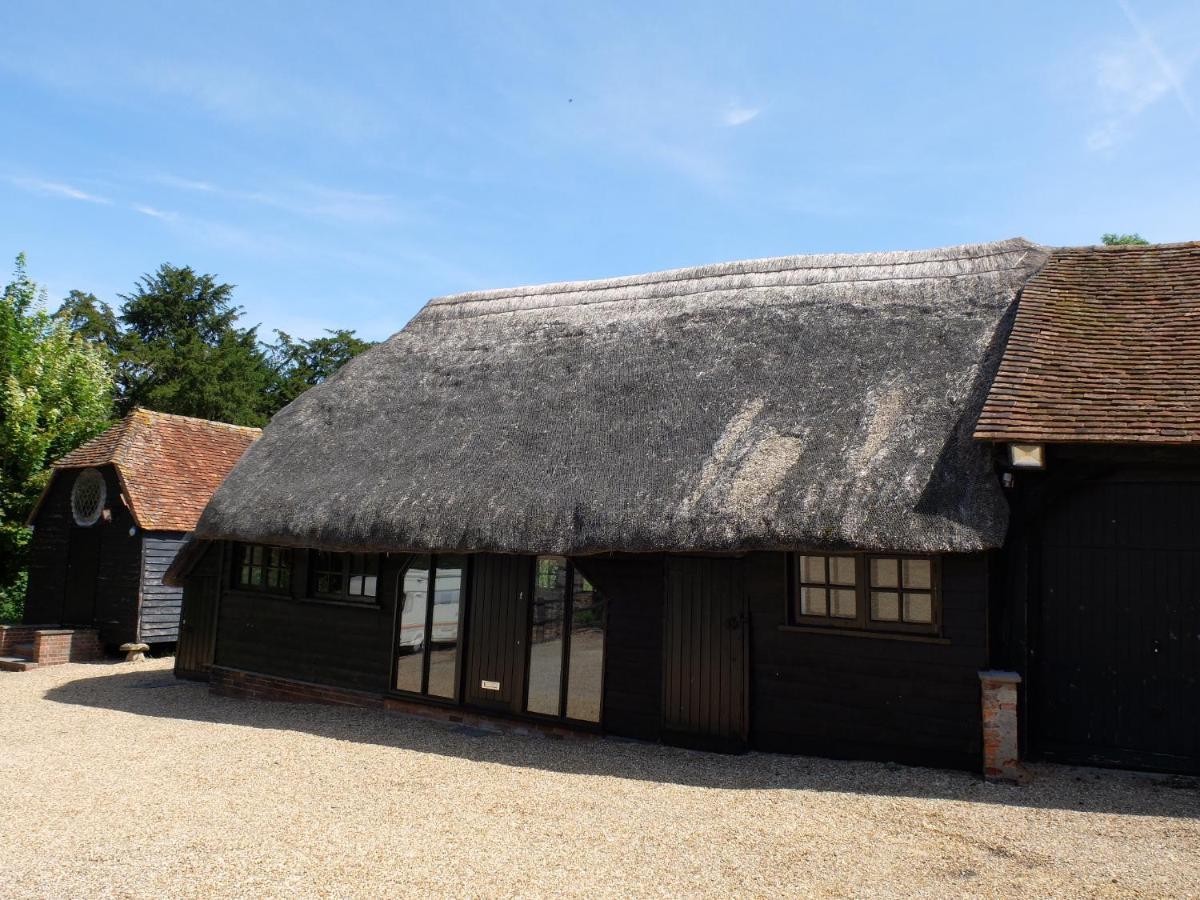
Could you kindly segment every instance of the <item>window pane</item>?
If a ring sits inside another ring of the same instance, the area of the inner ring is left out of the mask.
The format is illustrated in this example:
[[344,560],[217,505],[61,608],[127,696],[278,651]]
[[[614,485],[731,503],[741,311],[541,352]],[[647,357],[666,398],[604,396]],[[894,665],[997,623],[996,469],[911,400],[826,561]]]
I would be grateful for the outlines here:
[[250,568],[250,576],[249,583],[253,586],[261,587],[263,584],[263,569],[254,567]]
[[529,680],[526,709],[531,712],[553,715],[559,715],[562,662],[562,635],[564,619],[564,600],[566,589],[566,560],[562,557],[539,557],[536,564],[535,589],[531,617]]
[[898,568],[896,559],[870,559],[870,579],[872,587],[898,587]]
[[359,575],[352,575],[349,580],[349,588],[348,592],[350,596],[361,596],[363,588],[363,576]]
[[830,583],[844,585],[852,585],[856,584],[855,561],[853,557],[829,557],[829,567]]
[[279,571],[278,586],[285,590],[290,588],[290,578],[291,576],[290,569],[286,568]]
[[250,558],[253,565],[261,565],[263,561],[263,547],[260,545],[254,545],[250,547]]
[[604,599],[577,570],[573,580],[573,600],[569,656],[568,689],[566,715],[570,718],[592,722],[600,722],[604,647]]
[[856,594],[855,590],[835,589],[830,591],[830,615],[839,618],[848,618],[852,619],[857,617],[856,602]]
[[914,593],[905,592],[904,597],[904,620],[911,623],[932,624],[932,599],[931,594],[922,592]]
[[466,560],[463,556],[438,556],[435,580],[432,631],[430,638],[430,660],[427,693],[433,696],[451,698],[456,697],[456,685],[455,672],[459,634],[460,611]]
[[802,582],[809,582],[822,584],[826,582],[825,556],[800,556],[800,578]]
[[826,590],[822,588],[801,587],[800,596],[800,615],[808,615],[825,616],[827,612],[826,599]]
[[377,576],[373,575],[370,575],[365,578],[364,582],[363,595],[369,597],[376,597],[377,593]]
[[903,564],[903,583],[905,588],[931,588],[931,564],[929,560],[919,559],[904,559]]
[[405,572],[398,601],[401,605],[399,637],[397,643],[396,689],[418,692],[422,689],[423,652],[425,640],[425,628],[430,558],[423,556],[415,559]]
[[240,575],[239,582],[242,585],[246,585],[250,584],[251,578],[251,570],[248,565],[242,567]]
[[892,622],[899,620],[899,595],[893,592],[871,592],[871,618],[876,621]]

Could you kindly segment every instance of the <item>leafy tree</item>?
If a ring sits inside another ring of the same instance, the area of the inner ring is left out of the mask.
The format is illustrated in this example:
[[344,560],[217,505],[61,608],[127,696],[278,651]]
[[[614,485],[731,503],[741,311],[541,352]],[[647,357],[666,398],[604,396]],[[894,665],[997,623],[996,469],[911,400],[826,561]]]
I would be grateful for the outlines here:
[[257,328],[237,328],[242,309],[232,303],[233,285],[218,283],[212,275],[198,275],[190,268],[163,264],[155,273],[142,276],[132,294],[123,295],[120,319],[125,328],[120,342],[118,378],[122,411],[138,405],[164,412],[181,414],[245,425],[263,425],[270,412],[268,392],[273,380],[273,371],[257,340]]
[[326,335],[309,340],[294,339],[284,331],[275,330],[277,342],[268,348],[276,374],[275,380],[270,390],[272,413],[289,404],[307,389],[325,381],[353,357],[372,347],[373,343],[357,338],[354,331],[344,329],[334,330],[326,329]]
[[24,254],[17,256],[15,274],[0,298],[0,621],[19,618],[23,604],[29,532],[24,522],[49,478],[48,465],[106,427],[112,413],[112,374],[104,353],[77,336],[64,321],[45,312],[45,294],[27,274]]
[[55,317],[64,321],[70,329],[87,342],[115,354],[118,350],[121,338],[121,328],[116,314],[109,304],[100,301],[94,294],[72,289],[56,312]]
[[1146,245],[1151,243],[1137,233],[1122,234],[1114,233],[1106,233],[1102,235],[1102,243],[1107,246]]

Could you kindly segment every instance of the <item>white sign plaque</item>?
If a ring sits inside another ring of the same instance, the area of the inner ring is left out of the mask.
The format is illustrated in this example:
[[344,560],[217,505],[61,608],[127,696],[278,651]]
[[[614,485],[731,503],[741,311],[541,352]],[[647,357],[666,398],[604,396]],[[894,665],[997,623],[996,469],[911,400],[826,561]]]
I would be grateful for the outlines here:
[[483,690],[500,691],[500,681],[481,680],[481,687]]

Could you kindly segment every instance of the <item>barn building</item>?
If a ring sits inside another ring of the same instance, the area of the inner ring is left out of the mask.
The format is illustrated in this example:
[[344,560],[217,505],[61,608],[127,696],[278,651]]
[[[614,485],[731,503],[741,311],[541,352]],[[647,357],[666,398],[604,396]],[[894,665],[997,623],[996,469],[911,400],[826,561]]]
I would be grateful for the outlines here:
[[167,645],[177,642],[182,589],[162,584],[162,577],[187,533],[191,531],[212,494],[261,430],[136,408],[117,424],[54,463],[52,478],[30,517],[34,537],[23,627],[6,629],[6,655],[24,656],[31,663],[51,661],[35,650],[51,632],[71,646],[75,657],[128,643]]
[[[1016,778],[1019,755],[1188,771],[1200,766],[1195,738],[1198,540],[1193,520],[1198,400],[1193,376],[1200,331],[1169,359],[1160,342],[1200,320],[1198,245],[1132,251],[1052,250],[1017,239],[929,251],[753,260],[625,278],[473,293],[432,300],[405,328],[281,411],[216,493],[167,579],[184,585],[184,632],[176,662],[180,676],[209,678],[215,692],[345,703],[532,728],[590,730],[711,750],[758,749],[969,768]],[[1156,698],[1157,733],[1111,706]],[[1117,683],[1133,664],[1141,687]],[[1127,554],[1112,551],[1123,539],[1144,542]],[[1091,566],[1088,552],[1113,557]]]

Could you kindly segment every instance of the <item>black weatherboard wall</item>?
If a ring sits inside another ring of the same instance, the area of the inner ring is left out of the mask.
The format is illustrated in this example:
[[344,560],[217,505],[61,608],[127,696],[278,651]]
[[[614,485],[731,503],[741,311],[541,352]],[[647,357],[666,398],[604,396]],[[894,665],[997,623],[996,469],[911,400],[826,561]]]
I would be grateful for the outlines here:
[[[608,733],[716,749],[760,749],[976,769],[982,752],[978,670],[988,667],[987,593],[992,572],[987,553],[940,556],[941,634],[865,636],[794,629],[787,625],[787,555],[763,552],[736,557],[637,555],[578,557],[574,562],[608,601],[602,729]],[[396,586],[407,556],[383,557],[377,605],[361,607],[303,599],[302,577],[294,579],[292,597],[229,589],[227,566],[219,577],[214,562],[230,545],[216,545],[189,576],[180,654],[202,668],[202,652],[191,653],[192,622],[201,633],[206,619],[191,602],[216,608],[215,663],[220,666],[379,694],[390,692]],[[532,556],[472,555],[462,663],[463,704],[488,711],[520,716]],[[502,692],[473,690],[484,679],[501,683]],[[673,615],[664,601],[673,596]]]
[[120,484],[112,466],[99,468],[104,477],[110,518],[83,529],[75,524],[71,509],[71,492],[80,470],[57,470],[35,518],[29,584],[26,600],[25,621],[31,624],[61,624],[96,627],[103,643],[118,644],[139,639],[139,607],[143,570],[142,546],[143,536],[121,498]]
[[1064,762],[1194,773],[1200,768],[1200,609],[1200,456],[1194,448],[1146,448],[1091,445],[1048,445],[1045,472],[1015,472],[1013,527],[1006,553],[1005,603],[994,624],[996,658],[1024,675],[1022,711],[1026,755]]
[[866,758],[977,770],[982,752],[979,671],[988,667],[987,626],[989,560],[986,554],[953,554],[940,557],[943,620],[940,639],[875,637],[790,630],[786,624],[787,573],[784,554],[759,553],[748,556],[744,568],[751,624],[751,742],[759,749],[851,758]]

